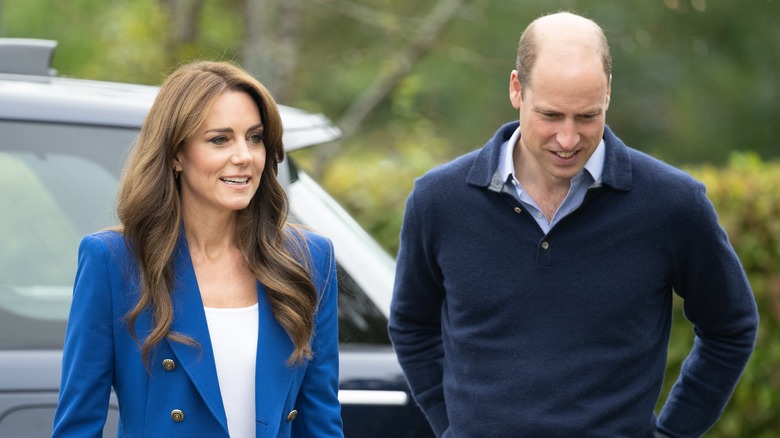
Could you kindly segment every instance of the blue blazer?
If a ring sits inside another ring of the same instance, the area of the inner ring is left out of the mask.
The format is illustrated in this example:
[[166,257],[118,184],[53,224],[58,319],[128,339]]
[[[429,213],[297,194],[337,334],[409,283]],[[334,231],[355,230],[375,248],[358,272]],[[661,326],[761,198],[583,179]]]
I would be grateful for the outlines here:
[[[120,233],[107,231],[86,236],[81,242],[72,305],[65,337],[59,404],[55,415],[53,437],[101,437],[112,386],[118,399],[120,415],[118,435],[124,437],[228,437],[227,421],[218,384],[215,364],[204,310],[185,237],[180,236],[174,256],[174,283],[171,294],[174,312],[171,330],[189,336],[199,343],[195,346],[164,340],[153,351],[148,370],[143,364],[138,343],[129,335],[125,315],[138,301],[138,269]],[[294,347],[292,341],[273,315],[263,286],[257,283],[259,320],[255,387],[257,437],[343,437],[338,398],[338,335],[336,266],[331,241],[312,233],[306,233],[315,285],[320,296],[312,345],[314,358],[299,366],[286,365]],[[136,321],[135,332],[143,340],[152,328],[152,316],[146,311]]]

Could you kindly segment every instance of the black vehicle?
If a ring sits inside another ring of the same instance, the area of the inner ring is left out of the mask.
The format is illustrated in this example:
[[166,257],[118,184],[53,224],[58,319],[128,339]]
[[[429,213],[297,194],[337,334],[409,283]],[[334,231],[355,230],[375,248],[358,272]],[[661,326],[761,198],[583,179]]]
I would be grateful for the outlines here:
[[[50,66],[56,42],[24,39],[0,39],[0,438],[30,438],[50,436],[60,380],[63,339],[71,299],[78,244],[83,235],[117,223],[114,208],[115,193],[122,163],[157,92],[157,87],[60,78]],[[289,194],[291,219],[320,231],[334,240],[339,273],[340,397],[346,437],[433,437],[425,418],[413,402],[386,333],[386,329],[395,263],[320,186],[296,167],[289,155],[279,168],[279,177]],[[284,142],[288,152],[338,139],[340,132],[324,117],[281,105],[280,109],[285,129]],[[118,411],[113,396],[103,436],[115,436]]]

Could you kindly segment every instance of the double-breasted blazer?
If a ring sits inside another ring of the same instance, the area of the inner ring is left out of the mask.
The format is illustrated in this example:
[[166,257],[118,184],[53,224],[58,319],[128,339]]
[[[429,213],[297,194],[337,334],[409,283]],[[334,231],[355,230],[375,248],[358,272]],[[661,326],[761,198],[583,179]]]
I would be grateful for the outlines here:
[[[164,339],[152,352],[147,370],[141,359],[139,343],[128,332],[125,315],[139,300],[138,268],[119,232],[107,231],[85,236],[80,245],[72,306],[66,331],[59,402],[54,423],[53,437],[100,437],[106,417],[111,388],[115,391],[119,405],[119,437],[228,437],[228,431],[204,309],[185,236],[181,232],[174,256],[174,283],[172,288],[173,318],[171,330],[192,337],[198,345],[189,345]],[[255,383],[256,405],[256,437],[343,437],[338,398],[338,338],[336,265],[331,241],[321,236],[305,231],[305,236],[311,256],[310,268],[320,299],[315,318],[312,359],[298,366],[286,364],[293,350],[293,342],[273,315],[263,285],[258,282],[258,338]],[[141,341],[149,334],[152,326],[152,315],[147,311],[136,320],[135,331]]]

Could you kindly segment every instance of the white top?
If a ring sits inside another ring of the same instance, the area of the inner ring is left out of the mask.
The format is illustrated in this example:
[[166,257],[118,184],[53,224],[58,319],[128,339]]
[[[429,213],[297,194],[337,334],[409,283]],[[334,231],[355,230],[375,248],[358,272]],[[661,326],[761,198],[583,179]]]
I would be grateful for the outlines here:
[[216,366],[219,386],[227,418],[229,434],[231,438],[255,437],[256,433],[255,428],[255,378],[258,332],[258,305],[241,308],[214,308],[204,307]]

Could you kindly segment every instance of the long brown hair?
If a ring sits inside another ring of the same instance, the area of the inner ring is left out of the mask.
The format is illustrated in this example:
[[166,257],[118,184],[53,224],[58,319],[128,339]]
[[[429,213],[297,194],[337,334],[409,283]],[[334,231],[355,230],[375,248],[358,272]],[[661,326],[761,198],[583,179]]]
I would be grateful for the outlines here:
[[298,229],[287,223],[287,197],[277,178],[278,164],[283,160],[282,123],[276,103],[266,88],[241,68],[226,62],[199,61],[179,67],[163,83],[141,129],[137,142],[130,155],[119,185],[117,203],[117,212],[128,247],[136,258],[139,272],[140,298],[135,306],[126,316],[129,332],[138,341],[134,326],[139,315],[149,310],[155,325],[141,344],[142,360],[148,365],[150,351],[163,339],[192,344],[197,343],[185,334],[170,331],[173,314],[171,296],[174,276],[172,262],[181,224],[181,202],[178,182],[173,170],[173,159],[204,119],[212,103],[225,91],[241,91],[250,95],[259,108],[263,125],[266,161],[259,188],[248,207],[238,212],[237,241],[254,276],[265,286],[274,316],[296,345],[288,363],[299,363],[312,357],[311,342],[318,297],[309,270],[305,240]]

